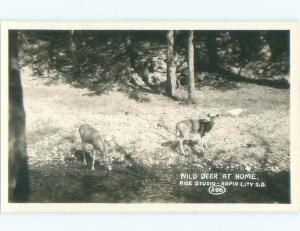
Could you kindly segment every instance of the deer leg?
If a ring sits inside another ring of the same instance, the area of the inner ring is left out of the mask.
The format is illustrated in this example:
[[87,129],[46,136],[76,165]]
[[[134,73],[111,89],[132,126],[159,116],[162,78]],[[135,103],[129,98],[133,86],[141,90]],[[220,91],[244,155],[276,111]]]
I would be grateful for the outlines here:
[[205,143],[201,142],[201,151],[204,152],[204,144]]
[[200,144],[201,148],[200,148],[203,153],[204,151],[204,145],[205,145],[202,138],[200,140]]
[[183,146],[183,140],[185,139],[181,138],[178,137],[179,144],[182,154],[185,155],[185,152]]
[[96,151],[97,150],[93,149],[93,157],[92,166],[92,170],[94,170],[95,158]]
[[105,159],[105,163],[109,171],[112,171],[112,160],[110,157],[109,159],[107,155],[106,157],[104,152],[101,152],[103,159],[104,161]]
[[85,145],[82,141],[83,156],[83,161],[85,165],[87,165],[86,158],[86,152]]
[[106,165],[109,171],[112,171],[112,163],[111,159],[106,159]]

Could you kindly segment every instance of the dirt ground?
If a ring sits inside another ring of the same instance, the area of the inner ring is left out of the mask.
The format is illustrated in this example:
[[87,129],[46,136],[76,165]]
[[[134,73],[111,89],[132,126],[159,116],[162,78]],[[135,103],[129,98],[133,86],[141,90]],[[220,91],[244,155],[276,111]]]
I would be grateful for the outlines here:
[[[204,87],[197,90],[197,103],[190,105],[166,97],[160,94],[145,94],[148,102],[139,102],[127,96],[117,84],[109,91],[100,95],[94,95],[87,89],[75,88],[67,84],[46,85],[44,81],[31,77],[26,70],[23,74],[24,101],[26,114],[27,148],[29,160],[31,187],[31,202],[121,202],[170,201],[183,202],[192,201],[177,192],[176,196],[169,198],[174,187],[164,187],[156,171],[193,168],[199,171],[209,171],[218,169],[224,171],[266,172],[278,176],[289,171],[289,146],[290,142],[289,131],[289,90],[266,87],[243,83],[238,83],[234,89],[227,90]],[[200,135],[191,135],[183,145],[188,155],[179,154],[175,132],[175,124],[181,120],[201,118],[212,112],[222,113],[236,108],[244,110],[238,117],[222,116],[216,119],[214,127],[202,140],[205,144],[204,152],[200,148]],[[78,130],[79,126],[84,123],[88,123],[97,129],[104,137],[108,149],[106,157],[98,156],[95,172],[90,171],[90,161],[86,167],[82,162],[82,150]],[[156,183],[147,182],[147,177],[139,181],[142,173],[148,176],[155,175]],[[112,163],[113,170],[109,172],[103,164],[102,157]],[[186,97],[186,90],[182,89],[177,92],[178,97]],[[164,196],[154,196],[150,192],[163,191]],[[175,179],[171,177],[166,177],[171,185]]]

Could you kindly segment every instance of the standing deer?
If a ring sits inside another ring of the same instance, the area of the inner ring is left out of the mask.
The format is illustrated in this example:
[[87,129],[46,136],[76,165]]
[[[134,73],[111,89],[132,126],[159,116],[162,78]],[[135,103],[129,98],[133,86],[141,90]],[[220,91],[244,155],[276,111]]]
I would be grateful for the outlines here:
[[86,159],[85,155],[86,151],[85,145],[87,144],[91,144],[93,147],[93,155],[92,170],[94,170],[95,159],[96,151],[97,149],[104,157],[106,149],[104,141],[102,137],[98,131],[89,125],[88,124],[84,124],[79,127],[79,131],[82,143],[83,151],[84,152],[83,156],[84,160],[84,164],[87,165]]
[[[179,145],[182,153],[185,155],[185,152],[183,146],[183,142],[187,136],[191,133],[200,133],[201,137],[202,137],[211,130],[214,124],[214,118],[219,116],[219,114],[212,116],[208,113],[208,119],[190,120],[192,119],[180,121],[176,125],[176,135],[178,139]],[[203,142],[201,142],[201,148],[203,151]]]

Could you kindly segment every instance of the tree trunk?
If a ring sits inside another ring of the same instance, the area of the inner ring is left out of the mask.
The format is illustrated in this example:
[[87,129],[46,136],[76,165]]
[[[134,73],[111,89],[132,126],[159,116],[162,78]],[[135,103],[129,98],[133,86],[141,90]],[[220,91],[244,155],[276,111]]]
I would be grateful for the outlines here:
[[193,40],[194,34],[192,30],[188,32],[188,98],[190,99],[194,99],[195,95],[195,91],[194,74],[194,47]]
[[48,51],[49,63],[49,67],[47,68],[51,69],[54,68],[54,40],[52,39],[50,39],[48,47]]
[[209,70],[212,71],[216,71],[216,69],[218,66],[218,59],[216,43],[216,34],[213,32],[209,32],[207,35],[206,41],[208,53],[209,65]]
[[126,38],[125,47],[125,51],[127,56],[128,62],[127,60],[128,66],[128,68],[132,69],[133,67],[134,69],[135,59],[136,58],[133,50],[134,37],[132,35],[128,35]]
[[27,202],[29,194],[29,189],[28,168],[26,147],[25,126],[25,113],[23,103],[23,96],[21,82],[20,71],[18,63],[18,43],[17,39],[18,33],[12,30],[9,35],[9,202]]
[[176,85],[176,70],[174,54],[174,31],[170,30],[167,34],[167,83],[166,88],[167,94],[169,97],[173,97],[175,95]]
[[75,32],[76,31],[72,30],[70,32],[70,46],[71,56],[73,68],[73,74],[75,79],[77,80],[79,79],[81,74],[80,71],[80,64],[78,60],[78,50],[76,42],[76,37]]

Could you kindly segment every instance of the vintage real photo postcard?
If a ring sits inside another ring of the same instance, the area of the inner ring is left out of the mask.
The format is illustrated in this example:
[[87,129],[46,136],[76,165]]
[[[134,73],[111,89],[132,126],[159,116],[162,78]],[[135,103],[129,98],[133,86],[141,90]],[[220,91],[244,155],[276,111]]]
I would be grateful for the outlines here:
[[182,212],[233,211],[297,211],[299,207],[299,163],[300,47],[299,24],[294,22],[2,22],[1,27],[1,207],[3,212]]

